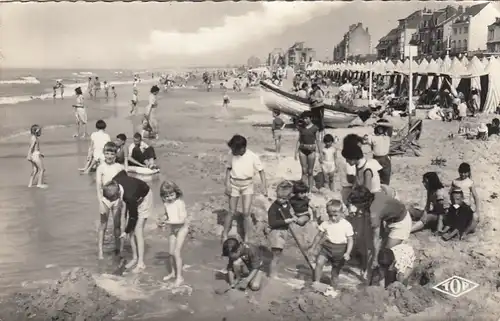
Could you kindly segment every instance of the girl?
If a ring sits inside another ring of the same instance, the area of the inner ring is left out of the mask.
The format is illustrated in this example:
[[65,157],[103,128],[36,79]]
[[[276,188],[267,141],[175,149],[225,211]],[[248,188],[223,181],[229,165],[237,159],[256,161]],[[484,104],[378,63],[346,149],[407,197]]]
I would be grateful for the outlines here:
[[223,105],[222,103],[223,110],[227,110],[229,106],[230,100],[229,95],[228,97],[227,91],[225,91],[223,97]]
[[328,187],[332,191],[334,191],[334,177],[337,166],[337,156],[336,149],[333,145],[336,139],[330,134],[326,134],[323,139],[324,147],[322,151],[322,161],[321,165],[324,178],[324,187]]
[[46,188],[48,187],[43,181],[45,170],[43,160],[44,155],[40,151],[39,137],[41,136],[42,130],[39,125],[36,124],[31,126],[31,136],[30,145],[27,157],[27,160],[31,162],[32,166],[32,171],[29,182],[28,187],[32,187],[35,178],[38,173],[38,179],[37,188]]
[[432,226],[437,224],[437,229],[438,231],[442,229],[442,220],[440,218],[445,214],[450,205],[450,201],[445,189],[436,172],[428,172],[423,175],[422,183],[427,191],[426,204],[423,210],[411,209],[410,213],[413,219],[418,221],[413,224],[411,231],[413,233],[421,230],[426,227]]
[[344,146],[342,151],[342,155],[346,160],[347,163],[352,166],[356,166],[356,185],[364,186],[369,189],[371,193],[377,193],[382,191],[379,172],[382,168],[378,161],[374,159],[367,160],[364,156],[362,149],[359,145],[354,144],[352,145]]
[[299,158],[302,169],[302,181],[308,185],[310,194],[313,190],[314,178],[313,174],[316,157],[316,150],[321,151],[317,138],[318,128],[311,121],[312,114],[309,110],[301,114],[298,126],[299,136],[296,147],[295,155],[295,159]]
[[382,167],[379,173],[381,184],[390,185],[391,169],[391,160],[389,155],[391,142],[392,130],[392,126],[388,120],[384,119],[379,119],[376,124],[374,131],[374,135],[365,135],[363,144],[370,145],[373,153],[373,159],[377,160]]
[[480,202],[475,186],[474,182],[471,178],[471,166],[467,163],[461,163],[458,168],[459,176],[457,179],[453,180],[451,185],[450,194],[454,190],[459,189],[463,191],[464,197],[464,203],[470,206],[472,205],[472,198],[474,201],[475,208],[473,221],[471,230],[473,231],[479,222],[480,206]]
[[155,85],[151,87],[148,106],[146,108],[146,112],[145,116],[146,116],[152,128],[154,133],[156,134],[156,138],[158,138],[158,123],[156,119],[157,98],[157,96],[160,90],[158,86]]
[[135,114],[136,109],[138,101],[138,90],[135,86],[133,89],[133,94],[131,102],[131,109],[130,114]]
[[280,156],[281,146],[282,130],[284,129],[286,125],[282,118],[280,116],[280,112],[279,110],[275,110],[271,113],[273,113],[273,117],[272,130],[273,138],[275,142],[275,150],[277,155],[278,161]]
[[174,286],[179,286],[183,283],[182,270],[183,265],[182,261],[181,252],[184,242],[189,230],[190,218],[186,210],[186,206],[182,198],[183,194],[179,187],[174,182],[166,181],[162,183],[160,190],[160,195],[165,207],[165,214],[158,224],[161,228],[166,225],[170,225],[169,245],[170,261],[170,268],[171,272],[162,280],[167,281],[175,277]]
[[79,87],[75,88],[76,99],[76,103],[73,105],[76,119],[77,127],[77,132],[72,136],[76,138],[80,136],[80,131],[82,126],[83,126],[84,132],[82,137],[86,137],[87,135],[87,116],[86,109],[83,103],[84,97],[83,99],[83,94],[81,88],[82,87]]

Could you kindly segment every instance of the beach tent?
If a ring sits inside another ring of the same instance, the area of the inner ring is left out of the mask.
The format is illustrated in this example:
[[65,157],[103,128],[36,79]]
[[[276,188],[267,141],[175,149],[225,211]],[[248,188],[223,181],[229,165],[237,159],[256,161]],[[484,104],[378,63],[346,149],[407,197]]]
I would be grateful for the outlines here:
[[393,73],[395,71],[395,67],[394,63],[390,60],[387,60],[385,64],[385,72],[388,73]]
[[480,75],[481,76],[485,74],[486,74],[484,66],[479,59],[475,56],[470,60],[470,61],[467,68],[467,72],[471,77],[471,85],[470,83],[471,88],[481,89]]
[[[426,89],[430,88],[434,82],[434,79],[438,77],[439,73],[439,66],[436,60],[431,59],[427,67],[426,72],[428,79],[427,77],[427,82]],[[436,85],[437,87],[437,82]],[[440,88],[435,88],[438,89]]]
[[395,66],[395,67],[394,71],[396,72],[400,72],[402,71],[404,67],[404,63],[400,60],[398,60]]
[[482,108],[483,113],[491,113],[495,112],[500,103],[500,63],[495,59],[491,59],[485,71],[489,74],[488,81],[488,91],[486,97],[485,102]]
[[449,56],[447,54],[441,63],[440,66],[440,73],[442,74],[447,74],[451,66],[452,62]]
[[451,83],[453,87],[453,88],[457,88],[460,82],[461,78],[467,74],[467,70],[463,65],[459,59],[455,57],[452,61],[447,73],[451,79]]
[[425,58],[420,62],[418,72],[424,74],[426,71],[427,66],[428,68],[429,63]]
[[443,61],[439,56],[436,60],[435,60],[438,66],[442,66],[441,65]]
[[426,77],[423,77],[423,75],[426,75],[426,70],[428,66],[428,62],[424,57],[418,66],[417,72],[416,70],[417,76],[415,82],[415,87],[416,89],[421,90],[425,89],[426,83]]
[[460,61],[461,61],[462,65],[465,67],[467,67],[469,63],[468,57],[467,56],[463,56]]
[[481,60],[481,62],[483,65],[486,70],[487,65],[488,67],[489,62],[487,57],[483,57]]

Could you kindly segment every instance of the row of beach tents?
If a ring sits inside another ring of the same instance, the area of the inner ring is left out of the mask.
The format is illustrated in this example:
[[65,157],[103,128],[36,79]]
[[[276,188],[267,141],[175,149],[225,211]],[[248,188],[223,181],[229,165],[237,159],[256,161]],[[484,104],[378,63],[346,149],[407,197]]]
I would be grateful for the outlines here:
[[413,60],[410,65],[410,60],[393,62],[381,60],[371,63],[348,63],[326,64],[316,61],[309,64],[306,69],[310,71],[332,71],[337,73],[362,74],[367,75],[371,71],[374,76],[391,76],[398,87],[403,83],[408,82],[407,76],[411,72],[413,76],[413,87],[423,90],[431,88],[441,90],[446,87],[453,92],[459,91],[469,93],[472,87],[480,91],[482,111],[486,113],[495,112],[500,103],[500,60],[493,57],[479,59],[475,55],[472,59],[447,56],[443,59],[429,60],[423,59],[419,62]]

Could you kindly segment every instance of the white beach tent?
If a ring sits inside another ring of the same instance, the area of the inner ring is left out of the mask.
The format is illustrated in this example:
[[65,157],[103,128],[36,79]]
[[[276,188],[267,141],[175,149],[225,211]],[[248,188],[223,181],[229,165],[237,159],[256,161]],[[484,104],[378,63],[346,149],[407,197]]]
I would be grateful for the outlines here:
[[453,88],[457,88],[460,82],[461,78],[467,74],[467,69],[466,69],[458,58],[454,57],[451,63],[451,65],[447,72],[447,73],[451,78],[451,83]]
[[495,112],[497,107],[499,106],[500,100],[500,63],[495,59],[491,59],[485,71],[488,73],[489,77],[488,87],[488,91],[485,102],[483,108],[483,113],[491,113]]
[[394,64],[391,60],[387,60],[385,65],[385,69],[386,73],[390,73],[390,74],[394,73],[395,69],[395,65]]
[[436,59],[435,62],[436,62],[438,66],[442,66],[441,65],[443,61],[440,57]]
[[428,76],[426,88],[427,90],[432,84],[435,76],[436,78],[439,74],[439,66],[436,61],[436,60],[431,59],[431,60],[428,65],[426,71],[425,71]]
[[416,88],[420,88],[419,89],[423,86],[420,83],[424,78],[421,76],[426,74],[426,70],[428,66],[429,63],[428,62],[424,57],[420,63],[419,62],[418,68],[416,72],[417,73],[416,82],[415,81]]
[[485,70],[484,66],[479,59],[475,56],[470,60],[470,61],[467,68],[467,73],[471,75],[472,76],[471,81],[471,88],[481,89],[479,88],[481,88],[480,77],[480,76],[485,74]]
[[447,55],[442,61],[440,65],[440,73],[444,73],[444,74],[448,73],[449,70],[451,66],[452,62],[449,56]]
[[395,67],[394,71],[398,72],[402,72],[402,71],[404,67],[404,63],[400,60],[398,60],[395,66]]
[[464,55],[461,59],[460,62],[461,60],[461,62],[464,67],[468,67],[469,62],[468,57]]
[[483,65],[485,69],[486,69],[486,68],[488,65],[489,64],[488,57],[483,57],[481,60],[481,62]]

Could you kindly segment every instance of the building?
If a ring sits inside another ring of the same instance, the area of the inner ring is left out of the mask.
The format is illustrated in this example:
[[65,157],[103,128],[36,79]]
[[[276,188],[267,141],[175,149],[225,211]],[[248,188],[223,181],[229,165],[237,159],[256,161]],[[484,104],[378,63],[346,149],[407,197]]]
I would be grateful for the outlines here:
[[500,14],[498,6],[495,2],[488,2],[471,6],[465,9],[463,13],[457,16],[453,21],[451,25],[452,30],[450,38],[451,48],[451,53],[458,54],[472,52],[485,51],[487,48],[488,26],[494,23]]
[[275,48],[271,53],[269,53],[267,61],[268,66],[271,66],[280,65],[284,66],[285,62],[285,58],[284,60],[285,55],[283,49],[279,48]]
[[423,55],[428,54],[431,50],[430,46],[431,42],[430,40],[432,31],[432,13],[430,10],[424,9],[422,18],[415,33],[413,33],[411,39],[412,43],[418,47],[418,54]]
[[398,31],[397,28],[393,28],[395,29],[390,30],[388,34],[380,39],[379,42],[376,47],[377,53],[377,58],[380,59],[392,58],[397,57],[398,53],[396,49],[397,47],[397,43],[398,39],[397,35]]
[[491,24],[488,26],[487,47],[487,52],[490,53],[500,53],[500,18],[497,17],[495,22]]
[[355,57],[361,58],[366,56],[372,53],[371,46],[371,37],[368,28],[363,27],[362,23],[357,23],[350,26],[348,31],[344,34],[343,39],[334,47],[333,58],[334,61],[343,61]]
[[316,53],[314,49],[305,46],[303,42],[296,42],[293,46],[288,49],[285,54],[285,65],[295,67],[306,66],[304,65],[312,61],[316,58]]
[[431,33],[430,42],[431,40],[431,49],[430,54],[435,55],[441,55],[449,53],[451,43],[452,25],[455,18],[460,15],[464,12],[463,6],[459,6],[458,9],[452,6],[448,6],[445,8],[437,11],[437,14],[433,16],[433,23],[434,27]]

